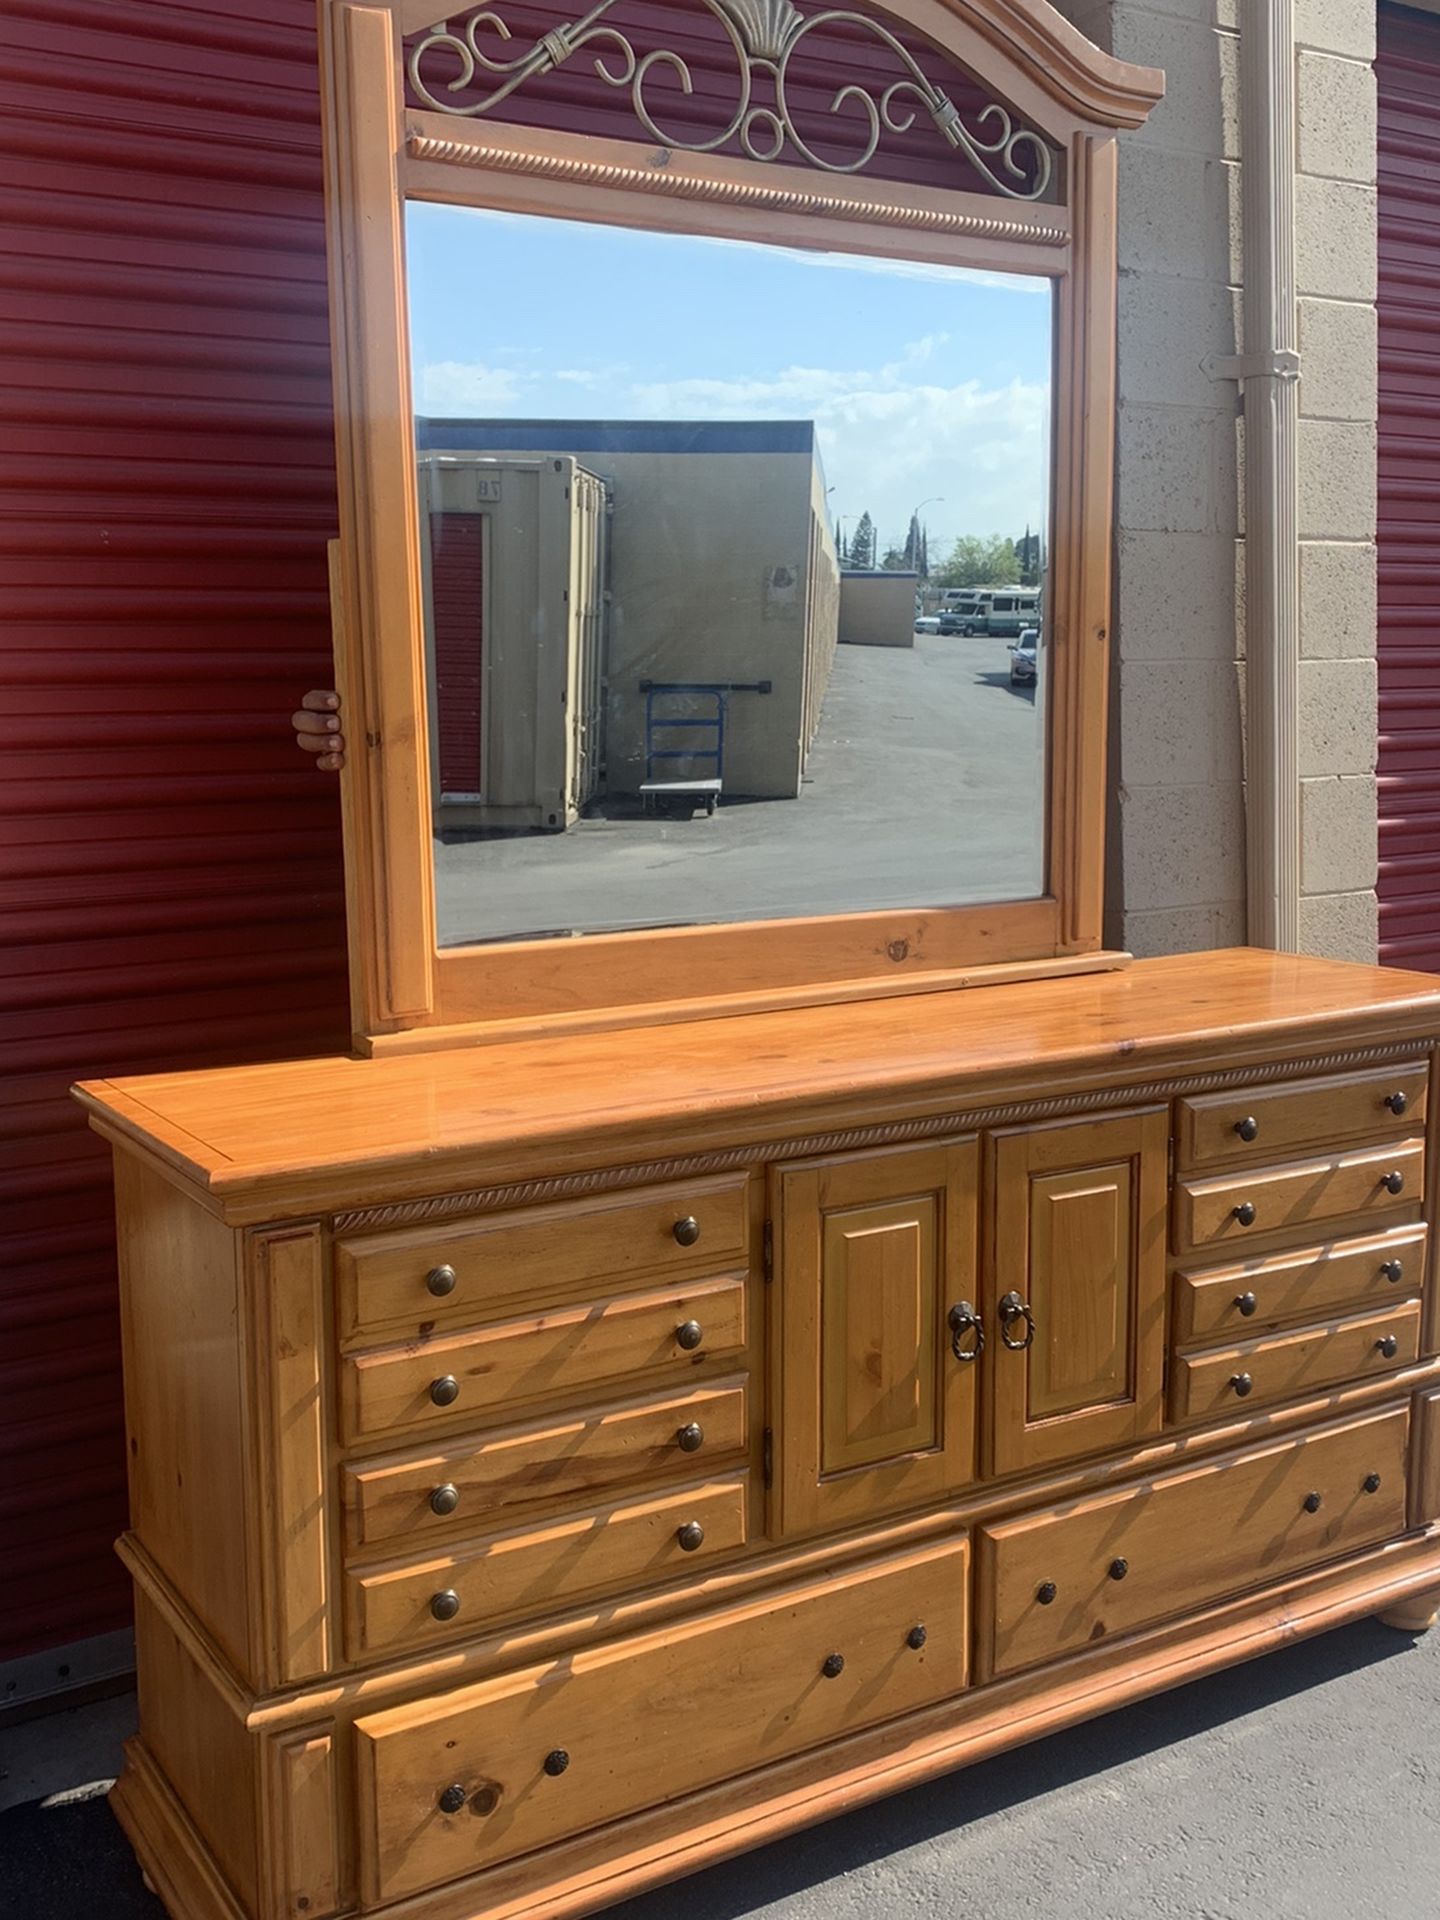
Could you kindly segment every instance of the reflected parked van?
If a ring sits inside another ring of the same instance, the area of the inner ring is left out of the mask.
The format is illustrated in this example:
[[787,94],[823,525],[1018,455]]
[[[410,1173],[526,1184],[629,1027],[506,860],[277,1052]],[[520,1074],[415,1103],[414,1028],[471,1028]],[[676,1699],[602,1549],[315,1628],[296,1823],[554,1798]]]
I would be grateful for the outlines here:
[[1038,626],[1039,619],[1040,592],[1038,588],[1018,588],[995,593],[989,602],[983,620],[977,620],[973,630],[993,636],[1018,637],[1024,629]]

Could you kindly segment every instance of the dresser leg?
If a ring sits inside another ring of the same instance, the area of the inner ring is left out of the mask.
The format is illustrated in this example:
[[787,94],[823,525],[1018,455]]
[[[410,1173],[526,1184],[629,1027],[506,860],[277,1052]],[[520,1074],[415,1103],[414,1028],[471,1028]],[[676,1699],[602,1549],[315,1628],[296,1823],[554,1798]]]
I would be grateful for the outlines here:
[[1406,1633],[1417,1634],[1428,1631],[1435,1623],[1440,1611],[1440,1589],[1430,1589],[1414,1595],[1401,1603],[1380,1613],[1377,1617],[1383,1625]]

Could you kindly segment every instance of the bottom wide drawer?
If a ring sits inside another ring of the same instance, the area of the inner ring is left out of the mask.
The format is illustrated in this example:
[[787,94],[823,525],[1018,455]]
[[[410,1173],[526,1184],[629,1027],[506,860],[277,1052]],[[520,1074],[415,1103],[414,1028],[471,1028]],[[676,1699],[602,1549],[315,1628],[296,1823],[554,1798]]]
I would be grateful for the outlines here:
[[1401,1533],[1405,1528],[1408,1409],[1401,1407],[1183,1469],[1054,1512],[1029,1515],[982,1529],[978,1539],[977,1611],[982,1628],[976,1679],[998,1677],[1281,1578]]
[[362,1718],[355,1726],[364,1903],[371,1906],[455,1878],[962,1691],[967,1681],[967,1542],[954,1539],[534,1667],[442,1697]]

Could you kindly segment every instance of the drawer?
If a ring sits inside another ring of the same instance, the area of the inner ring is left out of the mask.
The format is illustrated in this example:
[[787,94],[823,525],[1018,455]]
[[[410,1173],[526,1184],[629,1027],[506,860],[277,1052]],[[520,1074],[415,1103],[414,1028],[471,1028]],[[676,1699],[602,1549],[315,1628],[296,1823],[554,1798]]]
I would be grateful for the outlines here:
[[345,1237],[336,1241],[335,1264],[340,1335],[347,1344],[398,1330],[476,1324],[525,1302],[549,1302],[598,1283],[704,1268],[712,1272],[748,1264],[747,1174],[737,1172],[433,1226]]
[[558,1521],[493,1535],[420,1562],[350,1574],[347,1581],[350,1652],[356,1659],[471,1635],[505,1616],[548,1613],[565,1601],[623,1586],[627,1589],[698,1573],[710,1561],[742,1547],[747,1541],[748,1476],[743,1472],[728,1479],[652,1493],[575,1514]]
[[1392,1145],[1330,1155],[1303,1162],[1177,1183],[1175,1190],[1175,1250],[1230,1244],[1327,1219],[1418,1210],[1424,1198],[1424,1143],[1416,1137]]
[[[362,1905],[395,1900],[961,1692],[966,1682],[968,1547],[962,1538],[839,1572],[731,1607],[576,1653],[449,1694],[363,1717],[355,1725]],[[460,1809],[448,1814],[441,1799],[452,1786]]]
[[[663,1372],[680,1382],[715,1355],[733,1354],[746,1344],[746,1279],[730,1276],[498,1322],[463,1334],[409,1342],[352,1356],[343,1366],[341,1386],[342,1419],[346,1440],[372,1439],[399,1429],[433,1426],[493,1416],[519,1403],[551,1398],[633,1376]],[[681,1331],[693,1322],[701,1332],[693,1348],[681,1345]]]
[[1339,1308],[1373,1306],[1419,1293],[1425,1280],[1427,1229],[1422,1225],[1407,1225],[1384,1233],[1283,1252],[1221,1267],[1176,1274],[1173,1331],[1177,1345],[1218,1337],[1232,1340],[1254,1333],[1268,1323],[1316,1315]]
[[1356,1139],[1366,1140],[1393,1130],[1416,1135],[1424,1132],[1428,1085],[1428,1064],[1421,1059],[1385,1069],[1279,1084],[1261,1085],[1176,1102],[1176,1167],[1182,1172],[1228,1162],[1261,1162]]
[[1137,1486],[986,1528],[979,1534],[977,1608],[982,1625],[977,1679],[1005,1675],[1315,1566],[1403,1532],[1406,1524],[1406,1449],[1409,1412],[1404,1406],[1156,1477]]
[[1385,1373],[1415,1362],[1419,1350],[1421,1309],[1419,1301],[1409,1299],[1386,1311],[1346,1318],[1242,1343],[1220,1351],[1199,1354],[1174,1361],[1171,1394],[1174,1420],[1207,1418],[1282,1398],[1293,1397],[1345,1381]]
[[741,1452],[748,1440],[745,1380],[735,1379],[680,1393],[658,1396],[625,1405],[582,1409],[523,1425],[497,1429],[454,1446],[350,1465],[343,1472],[348,1535],[352,1546],[370,1547],[416,1535],[475,1528],[495,1507],[597,1491],[667,1469],[674,1475],[707,1471],[710,1461]]

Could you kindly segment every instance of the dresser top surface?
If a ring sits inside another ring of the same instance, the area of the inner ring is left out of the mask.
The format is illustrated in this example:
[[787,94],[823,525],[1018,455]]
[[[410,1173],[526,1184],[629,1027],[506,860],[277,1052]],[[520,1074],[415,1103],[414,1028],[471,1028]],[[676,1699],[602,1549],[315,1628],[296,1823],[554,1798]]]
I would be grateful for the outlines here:
[[187,1179],[220,1195],[310,1175],[314,1205],[326,1204],[312,1176],[327,1169],[358,1195],[357,1177],[403,1166],[436,1189],[449,1177],[450,1163],[487,1156],[518,1168],[555,1143],[590,1141],[589,1159],[620,1160],[631,1147],[655,1153],[683,1127],[686,1151],[714,1141],[723,1127],[733,1141],[808,1123],[851,1102],[925,1104],[959,1093],[969,1105],[989,1087],[1036,1099],[1071,1075],[1132,1078],[1195,1066],[1220,1067],[1271,1042],[1278,1052],[1440,1036],[1440,978],[1246,948],[1142,961],[1122,971],[711,1019],[361,1058],[334,1057],[90,1082],[76,1091],[106,1131],[147,1145]]

